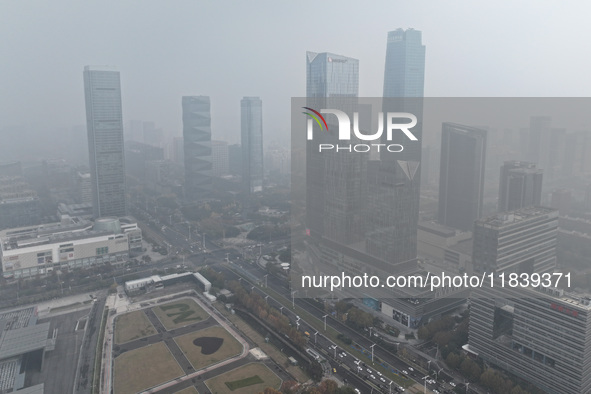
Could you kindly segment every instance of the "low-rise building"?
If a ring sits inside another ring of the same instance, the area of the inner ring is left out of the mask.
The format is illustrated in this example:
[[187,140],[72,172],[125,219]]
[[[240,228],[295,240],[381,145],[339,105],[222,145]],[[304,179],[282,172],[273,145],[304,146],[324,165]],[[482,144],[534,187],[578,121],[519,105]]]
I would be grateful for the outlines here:
[[141,251],[141,231],[133,219],[129,217],[117,218],[100,218],[93,222],[85,219],[65,217],[63,222],[4,230],[0,232],[0,254],[2,274],[5,278],[16,277],[28,277],[38,275],[44,275],[56,269],[86,268],[96,264],[120,264],[126,262],[132,254]]

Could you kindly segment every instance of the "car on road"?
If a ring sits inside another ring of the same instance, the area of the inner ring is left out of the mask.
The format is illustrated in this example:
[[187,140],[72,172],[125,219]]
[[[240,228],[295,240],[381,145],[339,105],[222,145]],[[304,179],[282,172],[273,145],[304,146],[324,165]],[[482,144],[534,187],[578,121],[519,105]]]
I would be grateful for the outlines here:
[[401,372],[406,375],[408,375],[408,371],[404,370]]
[[337,373],[336,368],[333,368],[333,373]]
[[449,383],[452,387],[456,387],[456,384],[452,381],[449,382]]
[[375,380],[376,379],[374,375],[372,374],[371,373],[370,377]]
[[385,383],[386,381],[386,379],[382,377],[380,377],[380,380]]
[[408,370],[412,372],[414,372],[414,369],[411,367],[409,367]]

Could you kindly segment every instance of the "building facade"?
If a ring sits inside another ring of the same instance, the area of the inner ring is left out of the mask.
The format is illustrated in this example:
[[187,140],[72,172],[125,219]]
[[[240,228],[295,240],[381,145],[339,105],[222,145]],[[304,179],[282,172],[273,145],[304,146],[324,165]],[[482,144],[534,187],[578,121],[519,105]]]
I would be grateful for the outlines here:
[[0,229],[12,228],[37,224],[41,223],[41,207],[39,198],[37,194],[21,176],[0,176]]
[[224,176],[229,174],[229,162],[228,143],[224,141],[212,141],[212,168],[213,176],[219,177]]
[[125,170],[120,75],[118,71],[102,67],[85,66],[84,71],[84,81],[90,169],[92,184],[92,194],[95,217],[110,216],[126,216],[125,187]]
[[473,240],[473,264],[475,272],[542,273],[552,271],[556,266],[556,252],[558,228],[558,213],[555,209],[540,207],[527,207],[517,210],[498,214],[477,220],[474,226]]
[[441,224],[464,231],[471,231],[476,220],[480,218],[482,214],[484,186],[486,148],[486,130],[452,123],[443,123],[442,129],[438,219]]
[[182,99],[183,121],[184,170],[185,172],[185,199],[188,201],[197,201],[206,200],[211,197],[212,185],[212,162],[211,129],[210,98],[207,96],[184,96]]
[[498,212],[510,211],[529,206],[537,206],[541,205],[543,170],[536,168],[535,164],[527,162],[515,161],[505,161],[500,171]]
[[586,294],[567,293],[562,290],[553,288],[520,288],[502,287],[488,288],[475,289],[471,301],[469,335],[469,343],[466,350],[489,363],[505,370],[535,385],[548,393],[557,394],[573,393],[591,393],[591,315],[590,296]]
[[133,219],[127,217],[121,218],[99,218],[94,222],[75,218],[59,223],[13,229],[0,232],[2,272],[5,278],[14,277],[18,278],[39,275],[44,275],[56,269],[86,268],[96,264],[121,264],[127,261],[130,255],[142,253],[142,240],[141,231]]
[[241,101],[241,136],[242,158],[242,179],[244,186],[244,191],[247,196],[253,193],[261,192],[263,188],[263,138],[262,115],[262,102],[259,97],[244,97]]

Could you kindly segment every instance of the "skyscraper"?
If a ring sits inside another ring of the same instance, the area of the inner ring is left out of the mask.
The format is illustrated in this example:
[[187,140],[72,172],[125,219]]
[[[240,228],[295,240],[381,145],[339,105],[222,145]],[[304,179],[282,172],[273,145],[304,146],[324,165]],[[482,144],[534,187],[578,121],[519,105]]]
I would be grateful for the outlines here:
[[401,29],[397,29],[388,33],[386,58],[384,80],[384,86],[383,97],[424,97],[425,52],[425,47],[422,43],[422,35],[421,31],[410,29],[405,30]]
[[524,207],[531,206],[537,206],[541,204],[543,170],[536,168],[535,164],[527,162],[515,161],[506,161],[501,168],[500,174],[498,212],[510,211]]
[[[422,43],[422,32],[412,29],[398,29],[388,33],[384,77],[383,98],[384,96],[383,112],[409,112],[417,117],[418,123],[413,129],[413,134],[417,137],[417,141],[410,141],[401,133],[394,134],[392,140],[382,142],[404,145],[404,150],[395,154],[382,151],[379,163],[374,163],[370,168],[369,181],[377,181],[368,187],[369,199],[383,206],[379,209],[374,208],[373,222],[381,223],[377,229],[370,230],[368,245],[376,257],[387,259],[392,263],[399,263],[415,259],[417,251],[417,231],[420,198],[422,139],[422,113],[424,90],[425,56],[425,47]],[[371,173],[372,169],[379,173]]]
[[212,177],[212,164],[210,100],[208,96],[184,96],[182,99],[183,121],[184,168],[185,172],[185,196],[186,200],[191,201],[205,200],[211,197]]
[[93,208],[95,217],[114,216],[120,217],[126,215],[124,153],[123,130],[120,79],[120,72],[104,67],[85,66],[84,71],[84,80],[89,157],[92,186],[92,196]]
[[472,231],[475,221],[482,216],[486,144],[486,130],[452,123],[443,123],[442,132],[438,219],[441,224],[464,231]]
[[218,141],[212,140],[212,170],[213,176],[219,177],[224,176],[229,174],[229,162],[228,147],[228,143],[224,141]]
[[359,77],[359,61],[356,59],[330,53],[326,52],[322,53],[307,52],[307,82],[306,97],[311,98],[352,97],[358,97]]
[[[319,155],[309,143],[307,147],[306,170],[306,196],[307,227],[313,235],[327,238],[340,244],[348,244],[353,241],[354,218],[358,216],[362,208],[359,203],[360,199],[360,182],[362,175],[362,159],[360,154],[346,155],[328,152]],[[333,108],[334,103],[341,104],[345,101],[358,96],[359,76],[359,63],[357,59],[326,52],[322,53],[306,52],[307,66],[307,107],[316,108]],[[320,138],[327,143],[337,143],[337,135],[324,133]],[[335,121],[334,117],[326,117],[330,128],[337,128],[331,122]]]
[[241,101],[241,136],[242,158],[242,180],[246,199],[251,194],[257,192],[261,192],[263,187],[263,140],[262,117],[262,101],[257,97],[244,97]]

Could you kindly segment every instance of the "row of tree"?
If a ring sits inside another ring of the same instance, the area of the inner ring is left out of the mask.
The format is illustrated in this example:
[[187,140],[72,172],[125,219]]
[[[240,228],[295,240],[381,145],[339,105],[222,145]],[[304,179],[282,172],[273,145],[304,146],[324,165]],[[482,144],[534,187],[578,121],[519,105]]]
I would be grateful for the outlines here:
[[280,311],[272,307],[259,295],[255,293],[249,293],[242,287],[238,281],[230,281],[227,285],[228,289],[234,293],[235,297],[235,303],[243,307],[264,321],[281,334],[287,335],[292,342],[298,347],[303,350],[307,342],[303,335],[294,327],[291,326],[288,318],[282,315]]

